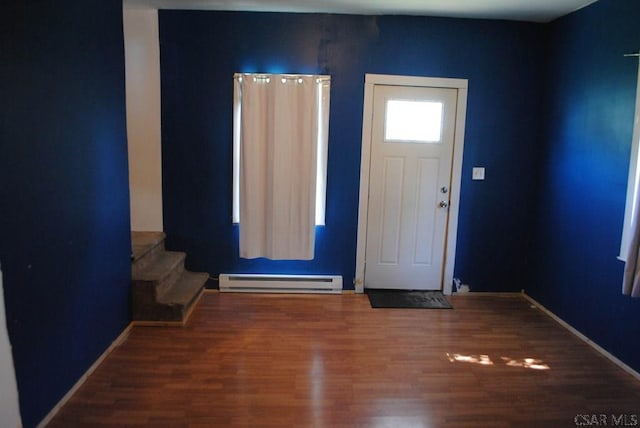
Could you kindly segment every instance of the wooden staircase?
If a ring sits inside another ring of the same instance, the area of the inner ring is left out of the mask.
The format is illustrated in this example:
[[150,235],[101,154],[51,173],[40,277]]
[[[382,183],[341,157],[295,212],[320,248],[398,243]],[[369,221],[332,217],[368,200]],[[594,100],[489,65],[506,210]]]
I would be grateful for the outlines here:
[[138,324],[163,325],[184,325],[190,313],[204,290],[204,286],[209,276],[207,273],[196,273],[188,271],[184,268],[186,253],[166,251],[164,243],[166,235],[162,232],[132,232],[132,319]]

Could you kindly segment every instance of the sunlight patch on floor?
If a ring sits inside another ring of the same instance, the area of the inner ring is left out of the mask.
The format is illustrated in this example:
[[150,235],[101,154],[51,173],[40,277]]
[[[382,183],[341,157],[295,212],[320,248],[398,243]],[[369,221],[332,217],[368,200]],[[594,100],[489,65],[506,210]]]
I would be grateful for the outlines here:
[[451,354],[447,353],[447,356],[450,362],[460,362],[477,364],[482,365],[493,365],[493,363],[488,355],[471,355]]
[[[550,370],[550,366],[542,360],[533,358],[514,359],[509,357],[501,356],[500,360],[504,365],[512,367],[520,367],[535,370]],[[454,353],[446,353],[447,357],[451,363],[468,363],[481,365],[485,366],[494,365],[493,361],[489,355],[482,354],[478,355],[466,355]]]

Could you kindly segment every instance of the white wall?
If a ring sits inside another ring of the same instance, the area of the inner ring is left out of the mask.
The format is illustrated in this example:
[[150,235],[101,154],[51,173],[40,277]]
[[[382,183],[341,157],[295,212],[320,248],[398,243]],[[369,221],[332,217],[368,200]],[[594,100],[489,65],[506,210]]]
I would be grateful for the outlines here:
[[124,7],[123,14],[125,47],[126,81],[127,132],[128,136],[131,227],[131,231],[163,231],[162,204],[161,137],[159,34],[158,29],[158,15],[156,10]]
[[18,393],[10,342],[6,325],[6,321],[3,286],[2,281],[2,272],[0,266],[0,422],[3,427],[21,427],[22,425],[19,410]]

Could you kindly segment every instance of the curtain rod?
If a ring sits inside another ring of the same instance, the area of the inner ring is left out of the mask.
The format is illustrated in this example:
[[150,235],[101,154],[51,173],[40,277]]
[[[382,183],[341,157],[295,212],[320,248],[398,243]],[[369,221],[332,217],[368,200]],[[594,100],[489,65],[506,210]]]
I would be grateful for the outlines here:
[[312,77],[320,80],[321,81],[331,81],[331,75],[320,75],[306,74],[274,73],[242,73],[238,72],[233,74],[234,79],[240,77],[248,75],[251,76],[255,76],[261,78],[271,77],[284,78],[293,80],[302,77]]
[[632,53],[624,54],[624,57],[640,57],[640,52],[636,52],[638,53]]

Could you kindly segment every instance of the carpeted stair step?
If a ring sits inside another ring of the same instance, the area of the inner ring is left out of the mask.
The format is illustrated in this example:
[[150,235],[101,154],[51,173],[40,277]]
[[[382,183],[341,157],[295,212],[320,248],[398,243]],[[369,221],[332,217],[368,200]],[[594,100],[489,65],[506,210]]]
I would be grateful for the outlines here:
[[162,232],[132,232],[132,320],[153,325],[184,324],[192,308],[201,294],[209,277],[209,273],[196,273],[187,271],[184,266],[186,254],[181,252],[166,251],[164,243],[166,235]]
[[187,254],[180,252],[175,252],[165,251],[155,255],[152,263],[140,266],[137,263],[132,266],[132,279],[134,290],[134,296],[137,294],[141,296],[143,295],[154,300],[165,293],[177,280],[181,276],[184,271],[184,261]]
[[176,313],[176,320],[182,319],[187,313],[191,306],[201,294],[204,289],[205,284],[210,276],[206,273],[184,271],[176,283],[166,291],[163,295],[158,298],[158,304],[170,306]]
[[164,232],[138,232],[134,231],[132,234],[132,263],[140,268],[153,263],[154,258],[165,250],[164,242],[166,235]]
[[134,305],[134,312],[133,316],[134,320],[164,323],[184,323],[191,308],[196,302],[198,298],[204,290],[204,286],[209,276],[207,273],[199,273],[183,271],[180,277],[160,296],[154,301],[149,301],[143,304],[141,303]]

